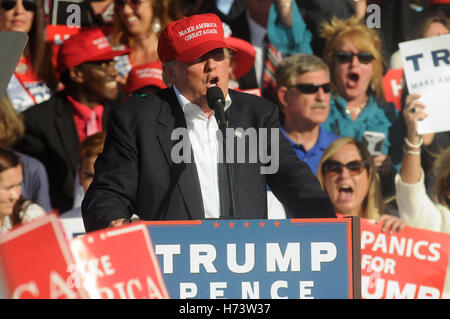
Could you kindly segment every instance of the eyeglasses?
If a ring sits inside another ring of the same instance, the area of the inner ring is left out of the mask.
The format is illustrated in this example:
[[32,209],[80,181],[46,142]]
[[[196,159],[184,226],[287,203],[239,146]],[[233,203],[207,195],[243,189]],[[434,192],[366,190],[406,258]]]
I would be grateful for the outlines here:
[[[17,4],[17,0],[13,1],[9,0],[1,0],[1,7],[4,11],[8,11],[14,8]],[[26,11],[36,11],[37,6],[35,1],[31,0],[25,1],[27,0],[23,0],[22,3],[23,6]]]
[[123,7],[127,4],[132,7],[136,8],[137,7],[143,2],[147,2],[149,0],[115,0],[115,6],[119,7]]
[[329,93],[331,89],[330,83],[327,83],[319,85],[312,84],[308,84],[304,83],[306,84],[298,84],[290,86],[288,87],[291,88],[297,88],[301,93],[308,94],[314,94],[318,92],[319,88],[322,88],[324,92],[325,93]]
[[346,164],[343,164],[339,162],[331,160],[328,160],[323,164],[322,169],[323,174],[325,175],[329,173],[333,175],[340,175],[343,171],[344,167],[348,169],[351,176],[356,176],[361,174],[368,166],[366,162],[362,161],[357,161],[359,160],[352,161]]
[[374,57],[371,53],[365,52],[354,53],[349,51],[340,51],[335,54],[335,55],[337,59],[340,63],[350,63],[353,59],[354,56],[357,56],[359,62],[363,64],[367,64],[373,61]]

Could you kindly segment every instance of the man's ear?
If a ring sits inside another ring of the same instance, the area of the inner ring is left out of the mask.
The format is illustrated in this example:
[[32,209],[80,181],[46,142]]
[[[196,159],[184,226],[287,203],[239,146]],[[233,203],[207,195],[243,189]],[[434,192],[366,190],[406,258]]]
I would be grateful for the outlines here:
[[285,109],[287,106],[287,94],[288,90],[287,87],[283,86],[282,86],[278,88],[277,93],[280,110],[283,113],[285,113]]
[[174,76],[174,72],[173,67],[171,64],[167,63],[163,63],[162,66],[162,75],[163,81],[167,87],[169,87],[173,84],[176,79]]
[[69,74],[71,80],[76,83],[83,83],[84,79],[83,73],[80,68],[76,67],[70,69]]

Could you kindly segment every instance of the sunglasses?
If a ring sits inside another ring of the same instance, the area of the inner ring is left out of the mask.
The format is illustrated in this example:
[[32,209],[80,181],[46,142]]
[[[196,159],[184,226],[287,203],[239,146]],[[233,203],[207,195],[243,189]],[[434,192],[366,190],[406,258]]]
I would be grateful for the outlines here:
[[325,93],[329,93],[331,89],[331,87],[330,83],[326,83],[324,84],[319,85],[311,84],[298,84],[290,86],[288,87],[291,88],[295,88],[301,92],[301,93],[308,94],[314,94],[318,92],[319,88],[322,88],[324,92]]
[[363,52],[355,53],[348,51],[340,51],[335,54],[335,55],[337,59],[340,63],[350,63],[353,59],[354,56],[358,56],[357,57],[360,63],[364,64],[368,64],[374,60],[374,56],[371,54],[367,52]]
[[366,162],[362,161],[357,161],[359,160],[352,161],[346,164],[342,164],[342,163],[335,161],[329,160],[324,163],[322,167],[322,171],[325,175],[330,173],[333,175],[340,175],[343,171],[344,166],[349,172],[351,176],[356,176],[361,174],[367,167],[368,166]]
[[[3,0],[1,2],[1,7],[4,11],[8,11],[14,8],[17,4],[17,0],[16,1],[6,0],[7,1]],[[35,1],[31,0],[25,1],[27,0],[23,0],[22,3],[23,6],[26,11],[36,11],[37,6]]]
[[106,71],[109,69],[115,69],[115,61],[113,60],[102,60],[100,61],[92,61],[82,63],[85,65],[89,65],[102,70],[105,71]]
[[130,6],[135,7],[139,6],[142,2],[146,2],[149,0],[115,0],[115,6],[120,7],[124,7],[127,3]]

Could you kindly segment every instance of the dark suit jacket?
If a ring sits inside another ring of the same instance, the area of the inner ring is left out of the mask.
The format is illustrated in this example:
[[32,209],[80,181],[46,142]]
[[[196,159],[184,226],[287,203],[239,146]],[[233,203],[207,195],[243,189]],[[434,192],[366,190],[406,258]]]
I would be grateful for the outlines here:
[[[20,151],[40,160],[44,165],[47,171],[49,181],[50,197],[52,208],[56,209],[61,213],[71,209],[73,205],[75,178],[77,170],[79,139],[72,113],[71,106],[64,91],[55,94],[52,98],[47,101],[29,108],[23,113],[26,127],[25,135],[22,140],[15,148]],[[105,128],[111,106],[105,105],[103,117],[103,124]]]
[[[186,127],[184,114],[172,87],[143,98],[137,98],[115,109],[111,112],[104,149],[95,163],[95,177],[83,200],[82,213],[86,230],[90,231],[109,226],[110,221],[121,218],[130,218],[134,212],[144,220],[171,220],[204,219],[204,211],[200,186],[195,163],[173,163],[171,155],[172,148],[179,140],[171,140],[171,134],[175,128]],[[234,163],[234,177],[236,209],[236,218],[252,219],[267,218],[266,184],[295,217],[336,217],[327,195],[323,192],[317,179],[306,164],[298,160],[288,141],[279,133],[279,171],[272,175],[260,175],[260,168],[264,165],[259,161],[255,163]],[[259,97],[229,90],[232,103],[226,112],[231,128],[279,128],[277,105]]]

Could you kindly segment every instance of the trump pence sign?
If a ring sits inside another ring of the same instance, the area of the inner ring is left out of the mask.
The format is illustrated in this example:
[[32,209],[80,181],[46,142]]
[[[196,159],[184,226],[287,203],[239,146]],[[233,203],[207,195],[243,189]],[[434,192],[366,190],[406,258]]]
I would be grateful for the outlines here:
[[[239,299],[302,298],[352,298],[358,295],[354,288],[359,286],[360,271],[359,248],[359,222],[355,231],[352,230],[353,223],[351,217],[341,219],[301,219],[279,220],[220,220],[147,222],[166,285],[171,298],[232,298]],[[354,248],[357,253],[353,254]]]

